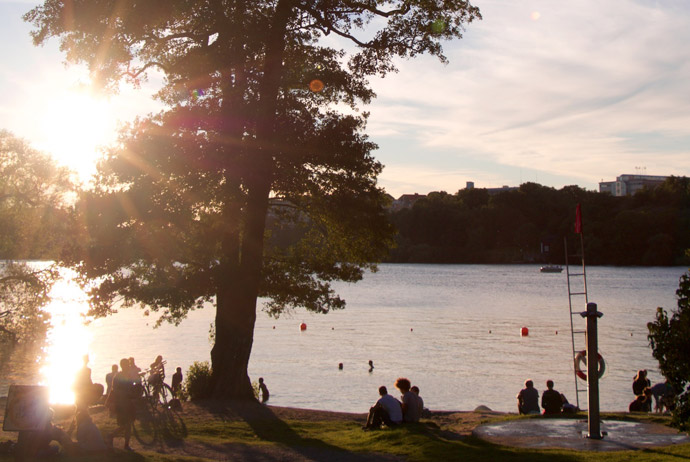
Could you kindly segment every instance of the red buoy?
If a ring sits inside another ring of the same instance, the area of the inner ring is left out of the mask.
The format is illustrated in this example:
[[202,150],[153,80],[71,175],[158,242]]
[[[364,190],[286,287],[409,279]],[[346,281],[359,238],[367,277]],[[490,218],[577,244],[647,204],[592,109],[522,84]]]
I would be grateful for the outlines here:
[[521,336],[528,336],[529,334],[529,329],[526,327],[522,327],[520,331]]
[[305,331],[307,328],[307,324],[305,323],[301,323],[300,325],[300,329],[301,331]]

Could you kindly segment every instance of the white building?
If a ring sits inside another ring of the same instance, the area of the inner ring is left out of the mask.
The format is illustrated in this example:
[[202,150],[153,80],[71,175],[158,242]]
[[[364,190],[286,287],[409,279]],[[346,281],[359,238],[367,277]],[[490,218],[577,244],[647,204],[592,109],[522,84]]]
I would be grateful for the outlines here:
[[624,174],[617,177],[616,181],[604,182],[599,182],[599,192],[607,192],[615,196],[621,196],[632,195],[646,187],[651,188],[658,186],[666,180],[668,176],[634,175],[628,174]]

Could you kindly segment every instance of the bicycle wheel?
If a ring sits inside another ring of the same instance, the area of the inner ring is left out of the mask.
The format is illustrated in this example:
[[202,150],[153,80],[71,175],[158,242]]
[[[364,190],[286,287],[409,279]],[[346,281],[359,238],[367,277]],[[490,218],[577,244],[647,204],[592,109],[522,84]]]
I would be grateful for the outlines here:
[[161,405],[163,409],[167,409],[169,400],[172,399],[173,393],[171,387],[167,384],[163,382],[159,388],[158,395],[158,401],[160,405]]
[[143,398],[148,406],[152,412],[156,412],[157,405],[158,399],[155,394],[155,390],[147,381],[143,387]]

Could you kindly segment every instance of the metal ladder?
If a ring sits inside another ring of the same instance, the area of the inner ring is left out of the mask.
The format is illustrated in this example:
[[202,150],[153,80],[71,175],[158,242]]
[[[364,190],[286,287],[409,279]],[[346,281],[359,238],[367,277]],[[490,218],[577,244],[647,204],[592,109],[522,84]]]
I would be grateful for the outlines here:
[[[576,306],[586,307],[588,302],[586,272],[583,235],[580,232],[580,254],[571,256],[579,259],[581,263],[581,270],[571,273],[568,251],[567,238],[564,238],[565,259],[567,278],[570,318],[572,353],[571,358],[573,362],[573,374],[575,385],[577,407],[582,409],[580,405],[580,393],[587,393],[587,384],[581,385],[576,372],[575,358],[578,351],[586,350],[586,331],[584,326],[580,329],[575,328],[574,318],[579,319],[579,325],[583,325],[584,321],[580,314],[584,309],[573,311],[574,300]],[[581,297],[584,297],[584,303],[580,305]],[[576,336],[580,339],[576,341]]]

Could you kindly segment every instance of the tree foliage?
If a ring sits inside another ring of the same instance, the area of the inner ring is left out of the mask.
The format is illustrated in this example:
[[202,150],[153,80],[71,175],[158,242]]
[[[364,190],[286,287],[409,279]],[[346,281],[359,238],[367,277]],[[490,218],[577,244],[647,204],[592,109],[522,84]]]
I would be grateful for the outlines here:
[[0,269],[0,341],[11,344],[28,343],[44,339],[51,316],[42,309],[50,300],[48,295],[52,285],[58,276],[57,270],[52,266],[41,268],[32,268],[27,263],[5,262]]
[[71,214],[67,201],[74,190],[67,169],[59,167],[46,155],[30,147],[28,143],[5,130],[0,130],[0,259],[56,259],[67,242],[68,231],[72,225]]
[[67,169],[58,167],[48,156],[30,147],[28,143],[5,130],[0,130],[0,259],[4,261],[0,265],[0,341],[12,344],[33,342],[44,339],[50,316],[42,310],[49,300],[48,293],[58,275],[54,267],[39,263],[33,264],[22,263],[17,260],[38,259],[57,259],[62,251],[70,245],[74,223],[68,200],[74,191]]
[[[395,60],[428,53],[445,61],[440,40],[460,38],[465,24],[480,16],[478,10],[463,0],[269,0],[150,0],[146,2],[115,0],[47,0],[24,17],[34,24],[35,44],[57,36],[69,61],[87,63],[93,75],[105,88],[116,89],[122,81],[141,82],[154,68],[165,80],[158,97],[168,106],[165,112],[134,124],[103,164],[96,188],[82,197],[81,209],[89,233],[84,251],[69,261],[88,279],[100,282],[92,292],[96,313],[107,314],[119,296],[128,304],[144,304],[174,323],[209,300],[216,304],[215,343],[211,353],[213,396],[254,399],[246,369],[252,345],[257,296],[266,296],[271,314],[297,306],[324,313],[345,304],[330,288],[333,280],[358,281],[364,270],[385,256],[393,234],[383,207],[386,197],[375,181],[383,166],[370,155],[375,147],[364,134],[366,115],[358,110],[375,96],[366,79],[395,70]],[[286,242],[271,238],[287,227],[296,239]],[[332,45],[338,43],[356,50],[349,53]]]
[[657,309],[655,321],[648,323],[649,333],[648,337],[654,358],[658,360],[660,371],[678,393],[677,404],[673,412],[673,423],[686,432],[690,427],[690,366],[690,271],[680,277],[679,286],[676,292],[677,298],[677,309],[673,311],[671,316],[661,307]]
[[[642,265],[676,265],[688,263],[683,250],[690,247],[690,178],[671,177],[657,188],[644,190],[631,197],[615,197],[569,185],[559,190],[533,183],[525,183],[517,189],[490,194],[484,189],[459,190],[457,194],[432,193],[417,201],[412,208],[391,212],[391,220],[399,230],[398,245],[391,253],[390,262],[500,263],[539,261],[564,263],[563,236],[570,237],[569,249],[579,248],[574,233],[575,208],[578,203],[582,204],[585,239],[585,255],[589,264]],[[549,251],[542,251],[543,246],[549,246]]]

